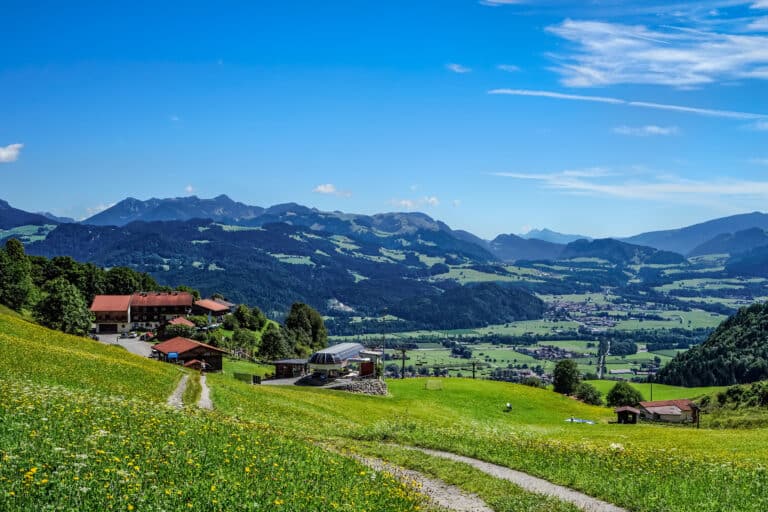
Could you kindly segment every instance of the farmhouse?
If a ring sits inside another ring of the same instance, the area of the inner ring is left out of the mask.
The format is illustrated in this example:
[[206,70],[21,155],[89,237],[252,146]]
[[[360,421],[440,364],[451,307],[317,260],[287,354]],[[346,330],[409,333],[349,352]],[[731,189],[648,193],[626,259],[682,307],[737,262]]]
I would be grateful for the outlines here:
[[184,364],[194,368],[201,366],[205,369],[211,371],[220,371],[222,368],[222,356],[227,351],[209,345],[185,338],[177,337],[158,344],[153,347],[153,352],[157,354],[159,360]]
[[679,399],[677,400],[670,400],[647,402],[641,402],[639,407],[641,418],[650,420],[676,423],[697,422],[699,413],[698,406],[690,400],[686,399]]
[[94,329],[99,333],[117,333],[139,328],[154,329],[166,322],[191,313],[194,301],[193,296],[187,292],[143,292],[130,295],[96,295],[90,309],[95,315]]
[[99,333],[115,333],[130,330],[131,322],[131,313],[130,302],[131,296],[127,295],[97,295],[94,300],[90,310],[94,313],[96,330]]
[[218,319],[230,312],[230,307],[213,300],[207,299],[202,299],[195,302],[192,308],[193,313],[199,315],[208,316],[209,318],[213,317]]

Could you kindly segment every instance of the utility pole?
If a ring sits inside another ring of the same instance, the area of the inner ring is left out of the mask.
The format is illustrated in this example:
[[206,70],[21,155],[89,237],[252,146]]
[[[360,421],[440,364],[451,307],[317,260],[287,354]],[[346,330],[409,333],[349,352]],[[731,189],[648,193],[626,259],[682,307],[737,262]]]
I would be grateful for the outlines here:
[[473,360],[472,363],[472,375],[473,381],[476,377],[476,364],[477,364],[476,360]]
[[401,355],[402,361],[401,375],[401,379],[404,379],[405,368],[406,354],[406,349],[404,348],[400,348]]

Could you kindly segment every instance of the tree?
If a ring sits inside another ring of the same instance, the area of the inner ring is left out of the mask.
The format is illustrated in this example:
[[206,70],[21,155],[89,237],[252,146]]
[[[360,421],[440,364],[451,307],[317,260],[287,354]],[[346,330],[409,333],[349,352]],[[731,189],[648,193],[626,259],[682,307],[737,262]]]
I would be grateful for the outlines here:
[[188,286],[184,285],[180,285],[175,288],[175,291],[183,292],[187,292],[189,293],[193,296],[195,300],[200,300],[201,296],[199,291]]
[[294,303],[285,321],[285,331],[289,342],[293,347],[293,352],[300,356],[306,356],[327,346],[327,330],[325,326],[321,315],[315,310],[306,304],[302,303]]
[[251,350],[257,349],[257,342],[255,334],[251,331],[247,329],[240,328],[233,331],[232,342],[235,347],[239,348],[243,348]]
[[271,361],[287,357],[289,354],[290,349],[282,331],[276,324],[270,322],[262,336],[261,343],[259,349],[259,356],[262,360]]
[[177,337],[181,337],[191,339],[195,334],[195,329],[191,327],[184,325],[177,325],[167,324],[161,328],[158,334],[158,338],[162,340],[166,340],[171,339]]
[[593,405],[602,405],[602,393],[592,385],[582,381],[576,388],[575,395],[578,399],[585,403]]
[[45,296],[37,303],[34,309],[34,317],[41,325],[67,333],[77,335],[85,335],[91,328],[93,316],[79,290],[63,278],[57,278],[44,287]]
[[0,258],[0,302],[17,311],[21,310],[27,303],[33,291],[33,285],[31,275],[31,264],[25,253],[23,244],[18,240],[11,238],[6,242],[3,254]]
[[612,407],[629,406],[637,406],[643,399],[642,394],[628,383],[621,381],[616,384],[608,393],[606,396],[608,406]]
[[244,304],[238,305],[233,314],[239,326],[244,328],[248,328],[251,322],[251,310]]
[[251,311],[249,324],[248,328],[254,331],[261,331],[266,324],[268,320],[266,316],[258,307],[254,307]]
[[576,389],[580,381],[580,375],[577,364],[576,362],[570,359],[565,359],[558,362],[555,367],[553,374],[554,391],[560,393],[568,395],[572,394]]
[[138,274],[132,270],[126,267],[115,267],[106,272],[106,293],[110,295],[127,295],[135,292],[147,290],[142,290],[140,280]]

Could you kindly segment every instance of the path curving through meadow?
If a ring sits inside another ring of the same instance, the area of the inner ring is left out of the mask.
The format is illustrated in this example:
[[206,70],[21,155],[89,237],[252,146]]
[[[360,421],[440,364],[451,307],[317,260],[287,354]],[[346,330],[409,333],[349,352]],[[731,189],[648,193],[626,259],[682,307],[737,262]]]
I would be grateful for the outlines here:
[[197,405],[199,409],[213,410],[213,404],[210,397],[210,390],[206,382],[206,376],[201,374],[200,380],[201,392],[200,397]]
[[493,477],[509,481],[527,491],[553,497],[572,504],[585,512],[628,512],[627,510],[606,502],[566,487],[554,484],[546,480],[502,466],[490,463],[484,461],[447,452],[409,446],[399,446],[403,448],[419,451],[425,454],[467,464]]
[[418,492],[424,495],[433,503],[447,510],[458,512],[495,512],[481,498],[474,494],[468,493],[455,486],[447,484],[439,480],[429,478],[419,472],[402,468],[379,459],[359,456],[353,456],[361,463],[378,472],[386,471],[402,482],[410,484],[416,487]]
[[188,375],[184,374],[182,377],[173,393],[169,397],[166,404],[177,409],[183,409],[183,400],[182,398],[187,385]]

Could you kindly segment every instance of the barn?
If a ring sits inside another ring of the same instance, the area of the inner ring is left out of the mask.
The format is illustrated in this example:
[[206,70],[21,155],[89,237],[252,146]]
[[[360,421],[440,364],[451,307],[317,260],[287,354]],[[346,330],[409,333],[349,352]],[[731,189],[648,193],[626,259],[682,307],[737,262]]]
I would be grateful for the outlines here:
[[222,360],[223,355],[227,353],[225,350],[192,340],[180,337],[177,337],[155,345],[152,350],[157,354],[159,360],[183,364],[191,363],[195,360],[204,364],[205,369],[209,371],[220,371],[223,365]]
[[641,417],[648,420],[675,423],[698,422],[699,407],[689,399],[678,399],[676,400],[670,400],[647,402],[640,402],[639,407]]

